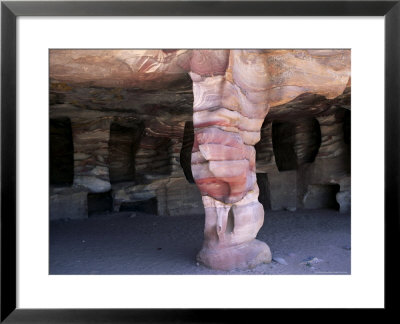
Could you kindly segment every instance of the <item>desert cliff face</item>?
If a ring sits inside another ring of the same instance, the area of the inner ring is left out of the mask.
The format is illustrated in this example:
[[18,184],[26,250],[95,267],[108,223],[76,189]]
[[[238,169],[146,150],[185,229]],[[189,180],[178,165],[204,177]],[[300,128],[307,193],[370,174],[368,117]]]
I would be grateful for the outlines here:
[[[51,218],[84,217],[96,210],[140,210],[167,216],[205,213],[205,242],[197,259],[212,268],[225,269],[253,267],[261,262],[269,262],[271,258],[268,245],[255,239],[264,218],[264,209],[333,208],[348,211],[350,207],[350,50],[50,50],[50,90],[51,146],[55,152],[51,164],[51,200]],[[57,149],[61,145],[66,148],[61,155]]]

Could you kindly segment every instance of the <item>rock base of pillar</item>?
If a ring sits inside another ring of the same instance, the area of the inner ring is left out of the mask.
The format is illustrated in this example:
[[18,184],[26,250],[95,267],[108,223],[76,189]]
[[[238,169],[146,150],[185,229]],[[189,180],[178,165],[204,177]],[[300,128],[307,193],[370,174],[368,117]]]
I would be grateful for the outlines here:
[[238,245],[228,247],[204,248],[197,254],[197,260],[201,263],[210,268],[218,270],[248,269],[253,268],[262,263],[270,263],[272,258],[269,246],[264,242],[254,239],[254,240]]

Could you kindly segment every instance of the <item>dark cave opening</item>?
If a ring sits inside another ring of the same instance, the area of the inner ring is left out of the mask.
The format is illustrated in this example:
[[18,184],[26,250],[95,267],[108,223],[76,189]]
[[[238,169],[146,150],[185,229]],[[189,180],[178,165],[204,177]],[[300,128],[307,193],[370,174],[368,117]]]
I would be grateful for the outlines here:
[[89,217],[94,215],[97,214],[112,212],[113,208],[113,199],[111,194],[111,190],[106,192],[100,193],[88,193],[87,198],[88,211],[88,215]]
[[69,186],[73,184],[74,170],[74,153],[71,120],[68,118],[56,118],[54,119],[50,119],[49,126],[49,160],[50,172],[49,176],[50,180],[50,185],[65,185]]
[[257,184],[259,188],[259,195],[258,199],[261,204],[263,205],[264,209],[265,210],[269,210],[271,209],[270,190],[269,186],[268,175],[265,173],[256,173],[257,179]]
[[336,199],[336,195],[340,190],[340,184],[319,184],[317,185],[309,185],[308,190],[304,199],[304,207],[307,209],[319,209],[319,208],[340,210],[340,206]]
[[194,180],[191,167],[191,158],[192,150],[194,139],[194,131],[193,122],[188,120],[185,124],[181,150],[180,155],[180,164],[182,168],[186,178],[189,183],[194,183]]
[[272,126],[272,137],[273,149],[275,157],[276,164],[279,171],[297,170],[297,159],[295,149],[295,137],[296,125],[292,123],[287,122],[283,122],[273,121]]
[[300,166],[307,163],[313,163],[319,151],[321,144],[321,130],[318,120],[314,118],[305,118],[292,122],[272,121],[272,140],[273,150],[277,167],[279,171],[288,171],[295,170]]
[[154,197],[149,199],[140,201],[130,202],[123,202],[120,207],[120,212],[129,211],[135,211],[140,212],[157,215],[158,204],[157,199],[158,198]]

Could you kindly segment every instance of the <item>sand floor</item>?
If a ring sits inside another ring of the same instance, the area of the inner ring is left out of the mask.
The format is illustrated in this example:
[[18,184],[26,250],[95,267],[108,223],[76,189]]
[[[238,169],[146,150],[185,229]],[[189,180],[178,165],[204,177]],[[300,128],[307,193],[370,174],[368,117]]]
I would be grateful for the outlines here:
[[140,213],[131,218],[132,212],[126,212],[97,215],[84,220],[62,220],[50,222],[50,259],[49,274],[56,274],[181,274],[211,275],[220,274],[309,274],[340,274],[350,274],[351,249],[350,244],[350,215],[331,210],[308,210],[295,212],[283,211],[275,212],[267,211],[264,223],[257,237],[269,245],[273,254],[274,261],[269,264],[262,264],[253,269],[245,270],[219,271],[209,269],[197,263],[195,257],[201,247],[203,238],[204,215],[194,215],[183,217],[163,217]]

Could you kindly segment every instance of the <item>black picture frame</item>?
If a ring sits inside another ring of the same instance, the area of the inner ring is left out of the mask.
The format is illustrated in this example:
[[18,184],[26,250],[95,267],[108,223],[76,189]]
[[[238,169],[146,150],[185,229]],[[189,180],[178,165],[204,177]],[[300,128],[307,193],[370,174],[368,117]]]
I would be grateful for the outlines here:
[[122,1],[83,2],[37,1],[2,1],[1,6],[1,316],[0,321],[7,323],[78,323],[185,322],[226,322],[235,319],[239,312],[247,312],[248,318],[265,317],[264,310],[223,310],[153,309],[16,309],[16,133],[16,17],[21,16],[384,16],[385,22],[385,310],[395,310],[397,305],[394,298],[399,281],[394,264],[398,255],[399,239],[399,212],[400,208],[399,181],[399,162],[400,151],[399,138],[400,116],[399,110],[400,94],[400,0],[394,1],[150,1]]

